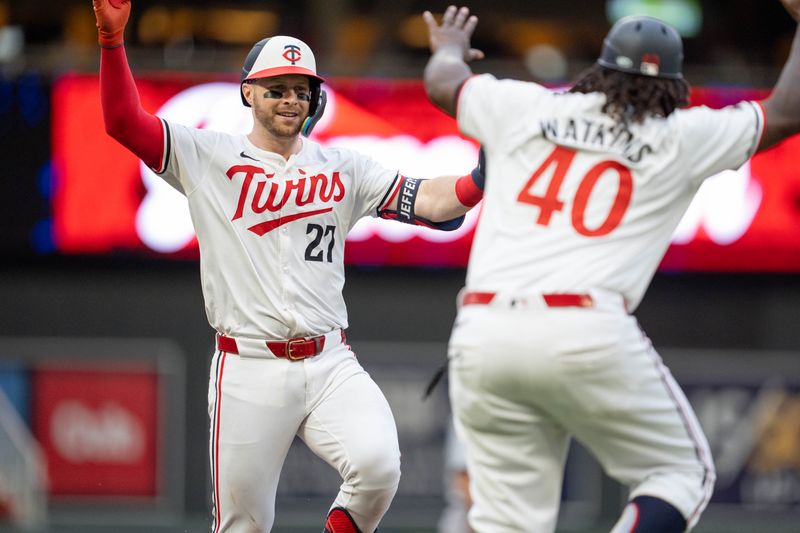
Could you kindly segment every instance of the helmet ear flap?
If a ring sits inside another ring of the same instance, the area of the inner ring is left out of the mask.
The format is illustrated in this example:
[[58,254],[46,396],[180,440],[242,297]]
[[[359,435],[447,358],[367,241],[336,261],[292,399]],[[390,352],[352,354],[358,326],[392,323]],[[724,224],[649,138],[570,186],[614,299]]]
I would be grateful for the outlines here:
[[312,116],[316,113],[320,106],[321,93],[323,92],[321,88],[321,83],[320,83],[312,78],[309,78],[310,84],[310,93],[309,112],[309,116]]
[[301,128],[301,132],[303,136],[308,137],[314,127],[321,118],[325,109],[327,101],[327,94],[321,87],[321,83],[313,83],[311,90],[311,103],[309,109],[309,115],[304,121]]

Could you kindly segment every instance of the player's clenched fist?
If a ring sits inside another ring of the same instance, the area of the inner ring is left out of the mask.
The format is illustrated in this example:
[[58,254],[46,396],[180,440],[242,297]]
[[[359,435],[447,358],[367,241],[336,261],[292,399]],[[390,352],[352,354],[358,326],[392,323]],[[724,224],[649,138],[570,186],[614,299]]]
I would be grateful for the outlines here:
[[107,48],[113,48],[123,44],[123,38],[124,30],[130,14],[130,0],[93,0],[93,7],[96,18],[96,25],[98,29],[98,41],[101,46]]

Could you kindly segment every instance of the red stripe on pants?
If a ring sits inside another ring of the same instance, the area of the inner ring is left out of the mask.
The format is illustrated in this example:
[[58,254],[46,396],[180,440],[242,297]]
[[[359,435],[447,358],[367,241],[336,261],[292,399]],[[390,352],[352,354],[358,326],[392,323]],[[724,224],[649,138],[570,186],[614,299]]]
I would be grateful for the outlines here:
[[215,519],[216,523],[214,533],[218,533],[221,525],[221,513],[219,493],[219,435],[221,415],[222,379],[227,352],[221,352],[221,359],[220,368],[217,377],[217,387],[215,426],[214,455],[213,461],[214,473],[214,489]]

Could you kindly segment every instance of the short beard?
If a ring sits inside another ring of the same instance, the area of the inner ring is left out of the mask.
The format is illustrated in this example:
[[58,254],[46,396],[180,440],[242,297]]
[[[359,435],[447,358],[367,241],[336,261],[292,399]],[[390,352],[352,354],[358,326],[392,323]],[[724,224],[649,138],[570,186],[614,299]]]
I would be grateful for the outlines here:
[[263,113],[257,110],[256,110],[254,118],[265,130],[275,137],[288,139],[298,136],[302,128],[302,121],[295,127],[277,127],[275,115],[267,116]]

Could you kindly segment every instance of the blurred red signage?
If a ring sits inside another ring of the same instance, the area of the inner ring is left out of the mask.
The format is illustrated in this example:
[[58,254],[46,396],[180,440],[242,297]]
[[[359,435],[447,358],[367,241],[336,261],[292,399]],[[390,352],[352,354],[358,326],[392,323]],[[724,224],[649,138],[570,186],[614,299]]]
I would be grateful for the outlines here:
[[102,497],[155,497],[157,493],[157,451],[158,403],[157,374],[151,370],[133,368],[124,370],[101,367],[79,370],[53,364],[36,367],[32,377],[32,428],[46,455],[50,497],[77,496]]
[[[96,75],[68,75],[55,82],[53,100],[53,151],[58,180],[54,201],[54,239],[59,252],[67,254],[106,254],[121,251],[155,256],[194,259],[199,255],[185,199],[104,133],[99,103],[98,80]],[[800,271],[800,167],[796,162],[800,147],[800,136],[757,156],[741,169],[708,179],[675,233],[672,244],[662,264],[663,269],[701,271]],[[477,144],[459,135],[455,122],[431,105],[419,81],[361,80],[336,80],[326,88],[330,97],[325,116],[315,129],[313,139],[325,145],[352,147],[407,175],[423,178],[469,172],[477,159]],[[368,218],[358,223],[347,238],[346,263],[369,265],[465,267],[479,210],[475,209],[460,230],[446,233]],[[237,83],[177,76],[141,77],[136,81],[146,109],[182,124],[237,133],[249,132],[252,121],[248,109],[241,106]],[[719,107],[746,99],[762,99],[767,93],[757,90],[704,88],[693,92],[693,103]]]

